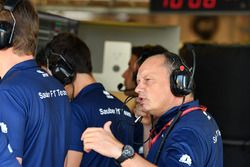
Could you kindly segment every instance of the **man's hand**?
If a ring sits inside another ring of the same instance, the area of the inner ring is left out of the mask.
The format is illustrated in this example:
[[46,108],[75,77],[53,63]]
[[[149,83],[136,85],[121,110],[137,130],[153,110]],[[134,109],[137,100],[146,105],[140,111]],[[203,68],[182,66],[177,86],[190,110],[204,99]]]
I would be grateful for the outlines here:
[[[104,156],[116,159],[121,156],[122,150],[122,149],[124,145],[117,140],[113,135],[110,129],[111,121],[109,121],[105,123],[103,128],[87,128],[82,135],[81,139],[83,142],[84,147],[84,151],[89,152],[93,150],[103,155]],[[122,166],[127,167],[134,167],[135,165],[138,167],[157,167],[141,157],[137,154],[135,154],[135,155],[132,159],[128,159],[121,164]]]
[[81,140],[83,141],[84,149],[85,152],[89,152],[92,150],[93,150],[105,156],[117,159],[121,154],[122,152],[123,144],[118,141],[114,136],[111,131],[110,127],[111,123],[111,121],[109,121],[105,123],[103,128],[87,128],[82,135]]

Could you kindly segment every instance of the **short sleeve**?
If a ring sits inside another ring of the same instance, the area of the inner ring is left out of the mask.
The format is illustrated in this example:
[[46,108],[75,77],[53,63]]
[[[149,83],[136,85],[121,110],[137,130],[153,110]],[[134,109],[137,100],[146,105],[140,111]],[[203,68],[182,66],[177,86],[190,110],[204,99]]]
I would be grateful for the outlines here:
[[198,167],[202,166],[204,159],[204,155],[203,151],[206,151],[207,148],[205,147],[201,137],[198,133],[191,129],[187,128],[188,129],[182,128],[181,130],[175,131],[175,133],[171,135],[167,138],[168,142],[167,143],[162,151],[161,156],[159,160],[159,166],[163,166],[162,167],[166,165],[172,167],[170,166],[190,167]]

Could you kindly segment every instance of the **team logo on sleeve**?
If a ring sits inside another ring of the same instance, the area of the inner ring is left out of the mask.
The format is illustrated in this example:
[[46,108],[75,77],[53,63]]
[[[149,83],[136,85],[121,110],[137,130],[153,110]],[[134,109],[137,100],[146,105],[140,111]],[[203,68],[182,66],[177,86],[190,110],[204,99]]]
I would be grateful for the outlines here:
[[4,122],[0,122],[0,128],[3,134],[4,133],[8,133],[8,130],[7,126]]
[[179,162],[187,164],[189,166],[193,165],[192,164],[192,160],[190,156],[186,154],[184,154],[184,156],[183,154],[179,160]]
[[39,70],[38,70],[35,72],[42,74],[43,77],[49,77],[49,75],[43,71]]
[[107,98],[112,99],[114,98],[109,92],[104,90],[103,93]]

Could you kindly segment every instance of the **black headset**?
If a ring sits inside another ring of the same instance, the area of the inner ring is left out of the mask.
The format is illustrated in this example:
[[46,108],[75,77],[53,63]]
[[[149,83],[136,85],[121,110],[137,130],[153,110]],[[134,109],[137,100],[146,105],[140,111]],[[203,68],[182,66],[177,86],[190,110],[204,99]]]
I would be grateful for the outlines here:
[[[72,83],[74,81],[76,74],[75,70],[73,68],[67,61],[63,56],[64,55],[60,54],[54,52],[50,50],[49,53],[50,51],[49,55],[46,55],[47,62],[47,66],[51,72],[53,76],[57,79],[64,85],[66,85]],[[51,58],[47,56],[56,56],[57,58],[56,62],[52,64],[52,63],[49,62],[49,58]]]
[[187,95],[193,91],[193,80],[195,65],[194,63],[193,67],[194,66],[192,69],[189,69],[180,56],[170,52],[167,52],[164,54],[172,64],[173,67],[178,67],[174,69],[170,75],[170,87],[172,94],[178,97],[186,96]]
[[11,16],[13,20],[13,24],[6,21],[0,21],[0,49],[7,48],[12,46],[13,37],[16,23],[15,16],[14,18],[13,12],[16,7],[22,0],[6,0],[4,4],[3,9],[9,11]]

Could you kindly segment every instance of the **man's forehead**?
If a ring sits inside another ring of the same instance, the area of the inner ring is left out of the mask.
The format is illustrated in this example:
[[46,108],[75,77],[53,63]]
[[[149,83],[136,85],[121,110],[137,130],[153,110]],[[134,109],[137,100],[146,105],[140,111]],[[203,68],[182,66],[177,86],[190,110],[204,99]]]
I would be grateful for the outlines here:
[[142,65],[139,69],[139,72],[144,73],[151,73],[157,70],[159,70],[160,66],[153,63],[151,65],[150,61],[148,64],[146,61],[146,63]]
[[159,56],[157,55],[158,56],[153,56],[145,60],[139,68],[139,71],[137,72],[142,73],[142,72],[145,73],[150,73],[160,69],[160,68],[164,68],[164,60],[165,62],[164,56],[160,55]]
[[155,66],[153,67],[158,66],[159,66],[163,64],[164,64],[165,60],[165,57],[162,55],[154,55],[156,56],[152,56],[148,58],[142,63],[141,67],[146,66],[152,66],[150,67]]

